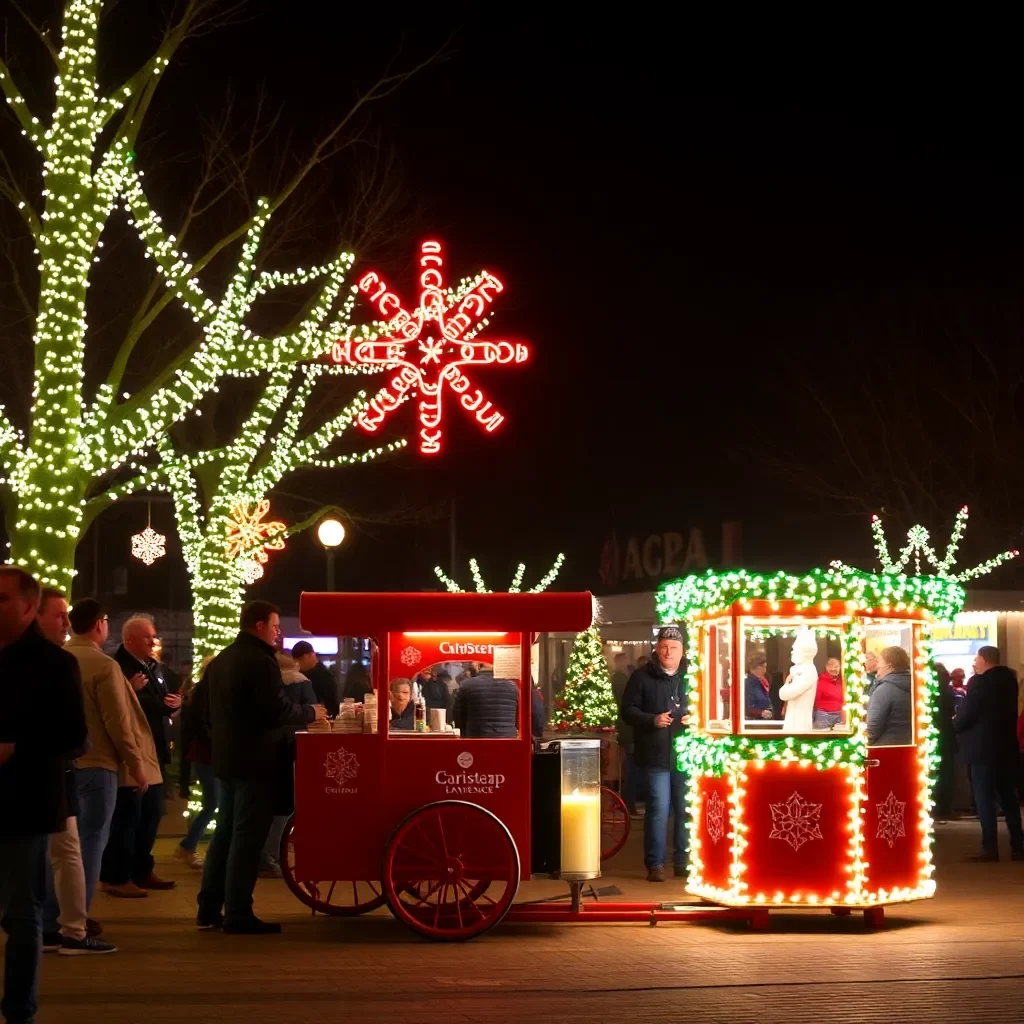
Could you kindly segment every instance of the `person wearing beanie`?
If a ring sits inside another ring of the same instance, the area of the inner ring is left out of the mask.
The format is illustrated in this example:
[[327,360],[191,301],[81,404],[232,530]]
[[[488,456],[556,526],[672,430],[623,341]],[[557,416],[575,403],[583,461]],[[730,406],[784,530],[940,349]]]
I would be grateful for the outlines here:
[[683,632],[673,625],[660,629],[653,657],[634,671],[626,685],[621,704],[621,716],[634,732],[634,760],[646,779],[648,796],[644,827],[644,858],[648,882],[664,882],[664,869],[667,858],[667,831],[670,809],[673,817],[673,856],[674,872],[677,877],[685,877],[688,846],[686,815],[686,778],[679,770],[674,751],[674,742],[688,722],[688,705],[683,678],[685,673]]
[[298,671],[302,673],[311,684],[317,698],[316,702],[323,705],[329,716],[336,717],[339,712],[339,689],[337,681],[332,671],[321,663],[311,643],[307,641],[298,641],[291,650],[291,657],[295,660]]

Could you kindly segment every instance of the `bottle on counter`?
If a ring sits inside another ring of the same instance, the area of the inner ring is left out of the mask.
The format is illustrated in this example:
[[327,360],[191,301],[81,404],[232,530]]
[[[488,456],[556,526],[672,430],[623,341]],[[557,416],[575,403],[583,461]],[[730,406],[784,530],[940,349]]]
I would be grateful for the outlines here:
[[416,699],[415,708],[415,716],[414,720],[415,726],[415,731],[426,731],[426,709],[424,697],[420,696]]

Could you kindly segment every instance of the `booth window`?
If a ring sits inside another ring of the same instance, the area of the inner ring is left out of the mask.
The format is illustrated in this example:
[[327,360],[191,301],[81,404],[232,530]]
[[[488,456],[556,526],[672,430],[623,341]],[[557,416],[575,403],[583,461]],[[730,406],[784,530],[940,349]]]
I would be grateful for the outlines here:
[[884,620],[867,624],[865,628],[865,661],[868,677],[867,726],[868,746],[905,746],[914,744],[915,696],[917,683],[914,662],[915,624],[901,620]]
[[850,666],[845,663],[842,639],[844,624],[837,620],[818,621],[741,618],[739,632],[743,657],[740,696],[742,703],[741,732],[761,734],[797,733],[807,735],[826,733],[849,733],[851,727],[848,704]]
[[703,688],[704,718],[708,730],[714,732],[731,732],[732,667],[731,648],[731,623],[729,619],[721,619],[707,624],[704,629],[703,658],[706,669],[704,676],[705,684]]

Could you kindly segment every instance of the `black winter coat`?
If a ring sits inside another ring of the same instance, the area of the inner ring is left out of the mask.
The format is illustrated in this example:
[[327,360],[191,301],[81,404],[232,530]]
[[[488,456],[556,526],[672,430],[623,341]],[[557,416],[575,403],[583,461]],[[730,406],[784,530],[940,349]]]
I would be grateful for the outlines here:
[[[633,728],[635,761],[639,767],[670,769],[675,767],[676,760],[673,750],[673,741],[684,729],[680,719],[688,713],[688,704],[685,687],[681,675],[682,667],[670,675],[653,659],[634,671],[627,683],[621,705],[621,715],[625,722]],[[672,712],[672,724],[662,729],[655,725],[656,716],[666,712]]]
[[294,704],[286,694],[274,648],[251,634],[242,631],[233,643],[213,660],[203,675],[208,688],[209,710],[208,732],[211,740],[213,766],[215,777],[232,780],[276,781],[287,756],[289,730],[301,729],[316,717],[312,706]]
[[481,675],[464,681],[456,692],[453,705],[452,720],[464,738],[515,738],[518,734],[518,700],[519,688],[516,682],[487,675]]
[[78,663],[74,657],[43,637],[34,622],[18,640],[0,649],[0,742],[15,744],[14,755],[0,766],[0,837],[44,835],[64,830],[68,810],[65,791],[66,759],[86,746],[87,731]]
[[995,764],[1016,765],[1019,749],[1016,733],[1017,711],[1017,680],[1006,666],[994,666],[981,675],[972,678],[954,721],[960,753],[967,764]]
[[331,670],[318,661],[316,665],[308,671],[303,673],[312,685],[318,702],[323,705],[328,714],[333,717],[339,713],[339,688],[336,680]]
[[148,681],[142,690],[137,690],[136,694],[151,730],[159,763],[163,765],[170,763],[170,746],[168,736],[169,712],[163,700],[168,691],[161,674],[156,669],[156,663],[143,662],[128,651],[122,643],[113,656],[128,681],[140,671],[146,675]]

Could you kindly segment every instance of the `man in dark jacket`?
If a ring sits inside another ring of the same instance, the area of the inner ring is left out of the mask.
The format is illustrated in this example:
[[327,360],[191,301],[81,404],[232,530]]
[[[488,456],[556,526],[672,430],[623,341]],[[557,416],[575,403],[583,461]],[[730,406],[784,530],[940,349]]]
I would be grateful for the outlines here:
[[216,830],[207,853],[198,901],[197,926],[206,929],[222,926],[228,934],[264,934],[280,932],[280,925],[260,921],[252,912],[252,896],[258,874],[261,853],[275,815],[275,797],[279,789],[279,774],[287,752],[288,729],[302,729],[306,723],[327,717],[323,706],[297,705],[286,696],[274,645],[281,633],[279,610],[269,602],[253,601],[243,607],[238,638],[209,664],[203,676],[207,683],[214,776],[220,781],[221,797]]
[[45,639],[35,623],[40,594],[38,582],[22,569],[7,565],[0,567],[0,810],[0,921],[7,936],[3,995],[0,1012],[7,1021],[33,1021],[36,1014],[48,835],[64,830],[66,822],[65,757],[86,743],[87,731],[76,659]]
[[686,778],[678,769],[674,743],[688,721],[687,702],[681,672],[683,657],[683,634],[677,627],[666,627],[660,631],[655,651],[655,657],[634,672],[628,682],[622,699],[621,716],[633,729],[635,762],[647,779],[647,805],[644,823],[644,857],[648,881],[663,882],[667,852],[667,829],[670,806],[674,821],[673,861],[676,876],[685,876],[688,845],[686,818]]
[[[174,888],[176,882],[156,876],[152,851],[164,812],[165,798],[163,784],[149,785],[144,794],[129,786],[119,786],[107,847],[103,856],[101,879],[105,886],[120,887],[132,882],[143,890],[165,890]],[[169,693],[152,655],[158,640],[154,621],[149,615],[137,615],[127,619],[122,628],[122,642],[113,656],[134,690],[150,728],[162,774],[170,759],[170,746],[168,734],[168,716],[181,706],[181,696]]]
[[491,672],[479,674],[464,681],[456,692],[453,704],[452,720],[464,738],[515,738],[518,734],[518,706],[519,686],[515,681],[507,679],[495,679]]
[[999,649],[987,646],[980,649],[974,660],[975,674],[954,721],[960,751],[970,770],[972,787],[981,828],[982,852],[969,858],[973,861],[998,861],[996,798],[1001,804],[1010,838],[1012,860],[1024,860],[1024,836],[1015,789],[1015,777],[1018,755],[1016,731],[1017,707],[1017,683],[1011,670],[1001,664]]
[[303,673],[312,685],[318,701],[325,707],[329,716],[336,717],[339,711],[338,683],[332,671],[322,664],[309,641],[300,641],[292,647],[291,656],[296,662],[299,671]]

